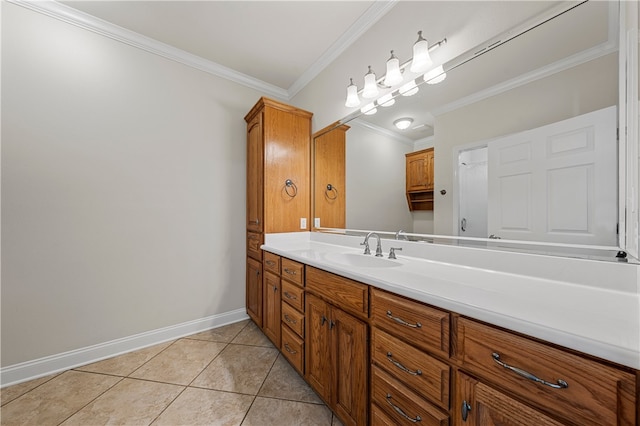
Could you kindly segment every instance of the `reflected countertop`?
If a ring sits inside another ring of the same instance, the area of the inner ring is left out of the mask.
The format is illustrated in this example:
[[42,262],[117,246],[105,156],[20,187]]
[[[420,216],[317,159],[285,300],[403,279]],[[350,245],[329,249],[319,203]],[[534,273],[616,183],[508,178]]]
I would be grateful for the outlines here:
[[[266,234],[263,249],[293,260],[448,310],[640,370],[640,296],[638,286],[638,265],[532,255],[382,239],[384,258],[363,255],[362,237],[318,233]],[[396,262],[388,259],[389,247],[400,247]],[[375,254],[376,242],[374,238],[370,241],[371,251]]]

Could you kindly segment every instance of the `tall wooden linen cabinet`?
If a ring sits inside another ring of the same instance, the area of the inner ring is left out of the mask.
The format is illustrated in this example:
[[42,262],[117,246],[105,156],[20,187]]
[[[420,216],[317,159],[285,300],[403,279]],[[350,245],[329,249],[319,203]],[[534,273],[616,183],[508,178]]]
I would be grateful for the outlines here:
[[247,254],[246,301],[247,313],[258,326],[263,327],[263,289],[262,245],[265,233],[308,231],[310,224],[310,165],[311,121],[312,113],[263,97],[255,105],[244,118],[247,123]]

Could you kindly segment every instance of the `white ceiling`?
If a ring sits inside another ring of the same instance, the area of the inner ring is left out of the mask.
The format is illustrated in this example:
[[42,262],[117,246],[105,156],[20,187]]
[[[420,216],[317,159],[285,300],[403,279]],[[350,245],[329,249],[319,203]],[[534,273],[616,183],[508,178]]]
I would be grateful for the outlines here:
[[303,86],[321,71],[322,65],[353,39],[375,22],[394,3],[365,1],[67,1],[61,3],[98,18],[229,68],[234,71],[288,91],[300,80],[299,86]]

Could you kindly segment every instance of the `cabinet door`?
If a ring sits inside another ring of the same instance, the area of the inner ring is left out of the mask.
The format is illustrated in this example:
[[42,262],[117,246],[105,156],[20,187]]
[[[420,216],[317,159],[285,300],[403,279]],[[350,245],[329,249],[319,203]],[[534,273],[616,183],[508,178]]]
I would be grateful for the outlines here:
[[326,402],[330,403],[331,389],[331,367],[329,323],[330,314],[328,305],[320,299],[308,293],[306,300],[306,314],[305,335],[306,339],[305,358],[305,364],[306,378],[313,388]]
[[246,217],[248,230],[262,232],[263,228],[263,145],[262,122],[262,113],[259,113],[247,126],[247,208]]
[[346,426],[366,425],[367,407],[367,362],[368,358],[367,351],[367,325],[363,322],[337,308],[331,308],[331,314],[329,328],[331,333],[333,365],[333,389],[331,401],[333,408]]
[[459,372],[457,376],[456,397],[456,404],[453,409],[454,419],[454,425],[485,426],[499,425],[504,426],[526,426],[530,425],[543,426],[559,426],[563,425],[542,413],[511,398],[487,385]]
[[246,280],[246,303],[247,313],[254,322],[260,327],[262,327],[262,267],[261,263],[251,258],[247,258],[247,267],[246,271],[247,275]]
[[281,329],[281,300],[280,277],[270,272],[264,272],[263,283],[263,333],[273,342],[276,347],[280,347]]
[[406,191],[422,191],[433,190],[433,162],[434,158],[433,153],[433,149],[430,149],[413,153],[407,154],[406,159]]

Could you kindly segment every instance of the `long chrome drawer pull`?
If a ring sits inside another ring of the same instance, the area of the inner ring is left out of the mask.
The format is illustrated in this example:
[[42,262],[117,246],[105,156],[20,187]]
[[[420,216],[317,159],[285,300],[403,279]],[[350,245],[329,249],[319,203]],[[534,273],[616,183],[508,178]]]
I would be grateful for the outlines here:
[[284,271],[288,274],[292,275],[296,275],[297,274],[296,270],[292,270],[287,268],[284,268]]
[[420,416],[418,415],[414,418],[409,417],[401,408],[393,404],[391,401],[392,396],[390,394],[386,394],[386,399],[388,403],[395,411],[406,419],[414,423],[420,422],[422,420]]
[[288,352],[292,354],[296,354],[299,353],[295,350],[291,349],[289,345],[287,344],[289,343],[285,343],[284,346],[287,351]]
[[415,328],[421,328],[421,323],[411,324],[399,318],[393,316],[391,311],[387,311],[386,315],[389,318],[400,324],[410,327]]
[[293,300],[297,300],[297,296],[291,294],[285,291],[284,293],[285,297],[287,297],[289,299]]
[[297,321],[294,319],[292,319],[286,314],[285,313],[284,317],[286,321],[287,322],[291,324],[297,324]]
[[268,260],[266,261],[267,265],[272,266],[276,265],[275,264],[275,262],[270,260]]
[[499,365],[514,372],[519,375],[535,382],[537,382],[556,389],[563,389],[568,387],[568,383],[562,379],[558,379],[557,384],[545,381],[526,371],[516,367],[511,366],[501,361],[499,353],[493,352],[492,356],[495,362]]
[[415,371],[411,370],[404,366],[399,362],[393,359],[393,356],[391,352],[387,352],[387,359],[398,368],[407,373],[415,376],[420,375],[422,375],[422,371],[418,369],[418,370]]

